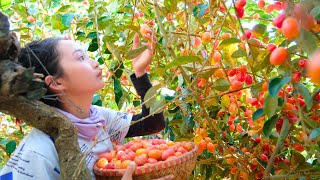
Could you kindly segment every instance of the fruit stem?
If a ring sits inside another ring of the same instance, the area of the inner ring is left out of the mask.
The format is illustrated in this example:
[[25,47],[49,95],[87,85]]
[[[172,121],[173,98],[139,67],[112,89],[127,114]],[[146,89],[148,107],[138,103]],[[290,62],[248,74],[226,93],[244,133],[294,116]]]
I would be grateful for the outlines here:
[[290,130],[291,126],[289,123],[289,121],[286,117],[283,122],[282,129],[281,127],[280,135],[277,141],[276,146],[269,160],[266,168],[264,172],[263,180],[270,179],[270,172],[273,166],[274,161],[276,157],[276,156],[282,147],[284,143],[283,143],[287,136]]

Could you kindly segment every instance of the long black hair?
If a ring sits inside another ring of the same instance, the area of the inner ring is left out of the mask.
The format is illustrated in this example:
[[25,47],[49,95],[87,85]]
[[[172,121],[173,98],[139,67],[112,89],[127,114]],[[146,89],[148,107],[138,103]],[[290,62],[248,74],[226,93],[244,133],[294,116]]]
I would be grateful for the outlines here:
[[[21,52],[18,61],[21,65],[27,68],[34,67],[36,73],[40,73],[45,76],[51,75],[55,77],[60,77],[64,74],[63,70],[59,64],[59,53],[57,49],[57,45],[62,38],[47,38],[39,41],[34,41],[25,45],[25,47],[21,49]],[[54,93],[52,92],[46,87],[47,91],[46,95],[40,100],[46,104],[52,106],[57,107],[59,106],[59,102]]]

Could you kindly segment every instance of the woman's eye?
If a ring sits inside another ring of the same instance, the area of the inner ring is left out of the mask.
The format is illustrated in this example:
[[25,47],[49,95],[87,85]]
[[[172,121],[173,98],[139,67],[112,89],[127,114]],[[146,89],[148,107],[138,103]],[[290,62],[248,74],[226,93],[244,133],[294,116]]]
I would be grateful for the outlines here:
[[80,56],[79,59],[80,60],[85,60],[84,56]]

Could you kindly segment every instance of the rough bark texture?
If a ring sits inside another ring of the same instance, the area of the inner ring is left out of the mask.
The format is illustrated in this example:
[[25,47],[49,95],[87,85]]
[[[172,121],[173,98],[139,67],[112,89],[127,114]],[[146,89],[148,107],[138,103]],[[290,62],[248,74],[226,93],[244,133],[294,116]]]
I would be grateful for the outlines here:
[[[80,150],[79,145],[77,140],[78,136],[74,126],[69,120],[55,109],[37,100],[44,96],[45,90],[43,87],[43,81],[39,78],[43,76],[41,75],[33,73],[33,69],[27,69],[17,64],[16,60],[20,52],[20,45],[14,33],[9,31],[9,27],[8,18],[0,12],[0,111],[14,116],[19,119],[23,119],[28,124],[40,130],[53,137],[59,158],[61,179],[91,179],[88,169],[84,161],[80,163],[83,155]],[[75,174],[75,171],[80,165],[81,169],[80,173]]]

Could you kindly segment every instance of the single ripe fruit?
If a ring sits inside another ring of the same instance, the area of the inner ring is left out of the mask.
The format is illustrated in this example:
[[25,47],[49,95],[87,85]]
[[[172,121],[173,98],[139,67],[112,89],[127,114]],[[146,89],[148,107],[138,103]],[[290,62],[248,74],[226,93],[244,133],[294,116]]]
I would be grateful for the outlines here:
[[308,11],[304,4],[302,3],[297,3],[294,8],[293,11],[293,15],[297,18],[303,20],[305,20],[308,15]]
[[237,81],[233,81],[231,84],[231,89],[234,90],[240,90],[242,87],[243,86],[241,82],[236,80]]
[[299,143],[294,143],[292,146],[294,149],[300,152],[304,151],[304,147]]
[[231,168],[230,172],[231,174],[235,174],[237,172],[238,168],[234,167],[232,168]]
[[28,16],[27,19],[27,21],[32,23],[35,22],[35,18],[32,16]]
[[134,162],[139,166],[141,166],[145,164],[146,163],[147,163],[148,158],[146,154],[142,154],[142,155],[137,156],[134,158]]
[[239,124],[237,124],[236,127],[236,131],[238,132],[242,132],[242,126]]
[[146,24],[142,24],[140,28],[140,33],[143,35],[147,34],[149,29],[150,29],[148,25]]
[[227,74],[229,74],[227,75],[231,77],[235,75],[237,71],[233,69],[230,70],[229,69]]
[[261,154],[260,157],[262,161],[267,162],[268,162],[269,159],[268,158],[265,154]]
[[210,142],[208,143],[207,144],[207,148],[209,152],[214,153],[215,151],[215,146]]
[[105,158],[100,158],[97,163],[97,167],[99,168],[103,168],[108,164],[108,160]]
[[219,62],[221,59],[221,54],[217,51],[215,51],[213,55],[213,59],[215,62]]
[[232,133],[235,129],[235,126],[236,125],[232,124],[229,126],[229,129]]
[[320,74],[319,76],[320,68],[320,51],[317,51],[311,56],[309,65],[307,67],[307,72],[311,79],[314,83],[320,84]]
[[266,7],[265,12],[267,13],[271,13],[274,9],[274,5],[272,4],[270,4]]
[[300,32],[299,22],[297,21],[298,20],[292,17],[289,17],[285,19],[282,24],[281,30],[283,34],[288,40],[292,40],[298,37],[298,36]]
[[98,158],[100,159],[103,158],[107,159],[110,163],[113,158],[113,155],[111,153],[107,152],[100,154]]
[[244,15],[244,8],[242,7],[238,7],[240,8],[236,8],[236,12],[239,18],[242,18]]
[[160,160],[162,156],[162,152],[160,150],[156,149],[153,149],[148,152],[148,156],[149,158],[153,158],[159,160]]
[[262,86],[262,90],[264,91],[268,91],[268,82],[264,82]]
[[201,45],[202,41],[200,37],[195,37],[193,42],[192,45],[193,46],[197,48],[199,48]]
[[279,47],[277,48],[273,51],[272,52],[270,56],[270,62],[271,64],[277,66],[275,65],[280,65],[284,63],[284,62],[287,58],[289,54],[287,49],[286,49],[283,47]]
[[202,41],[205,42],[210,42],[211,40],[211,34],[208,32],[204,32],[202,35]]
[[167,160],[170,156],[174,156],[175,151],[172,149],[168,149],[164,151],[163,152],[161,158],[163,161]]
[[253,16],[253,20],[254,19],[256,20],[260,18],[260,15],[257,13],[256,12]]
[[271,43],[272,44],[268,44],[266,47],[266,49],[270,52],[271,52],[277,48],[276,45],[275,45]]
[[298,82],[302,81],[301,80],[301,72],[294,72],[292,75],[292,80],[297,83]]
[[278,28],[281,28],[283,23],[286,18],[286,15],[284,11],[283,13],[279,14],[273,21],[273,25]]
[[129,160],[125,160],[123,161],[122,161],[120,165],[120,169],[126,169],[129,165],[129,164],[134,161]]
[[259,0],[257,5],[259,9],[263,9],[265,5],[265,1],[263,0]]
[[236,4],[236,7],[244,7],[246,4],[246,0],[237,0],[235,4]]
[[301,68],[306,68],[308,64],[308,60],[300,60],[298,64]]

